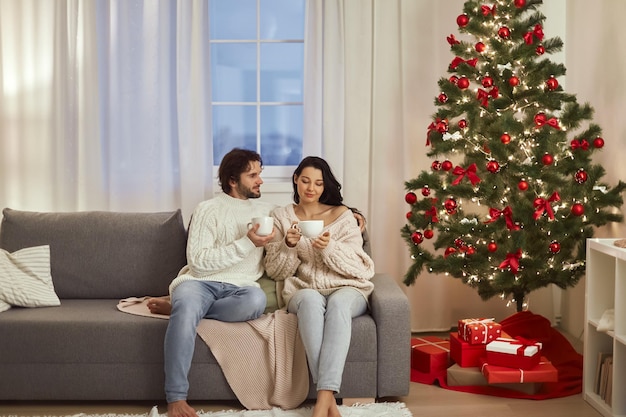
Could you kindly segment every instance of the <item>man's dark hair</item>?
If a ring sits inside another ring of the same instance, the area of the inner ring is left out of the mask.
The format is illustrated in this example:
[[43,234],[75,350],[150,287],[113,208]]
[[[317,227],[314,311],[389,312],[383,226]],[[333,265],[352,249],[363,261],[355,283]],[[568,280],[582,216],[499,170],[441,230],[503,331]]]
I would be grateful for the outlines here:
[[219,183],[224,193],[230,194],[231,190],[230,179],[239,182],[242,174],[250,170],[252,161],[258,161],[262,167],[263,165],[261,157],[257,152],[251,150],[239,148],[234,148],[224,156],[220,164],[218,172],[218,177]]

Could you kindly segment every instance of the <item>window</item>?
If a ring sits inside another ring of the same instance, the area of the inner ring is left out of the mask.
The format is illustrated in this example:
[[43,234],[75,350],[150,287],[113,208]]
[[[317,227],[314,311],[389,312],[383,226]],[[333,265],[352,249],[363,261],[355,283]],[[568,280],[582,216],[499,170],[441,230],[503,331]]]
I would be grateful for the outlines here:
[[210,0],[209,12],[210,26],[212,109],[214,166],[218,166],[223,156],[235,146],[255,150],[261,154],[264,164],[264,177],[273,178],[289,177],[302,157],[303,137],[303,87],[305,0]]

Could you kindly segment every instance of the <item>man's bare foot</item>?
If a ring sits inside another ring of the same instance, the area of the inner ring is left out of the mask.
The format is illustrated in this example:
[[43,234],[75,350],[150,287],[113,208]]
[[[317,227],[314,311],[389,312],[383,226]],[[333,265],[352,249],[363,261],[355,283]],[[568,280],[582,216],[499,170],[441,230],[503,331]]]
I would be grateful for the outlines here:
[[184,400],[179,400],[181,401],[176,401],[168,404],[167,408],[168,412],[168,417],[198,417],[196,411]]
[[149,298],[147,302],[147,306],[151,313],[155,314],[170,315],[171,313],[171,304],[169,296],[164,297]]
[[318,393],[316,403],[313,410],[312,417],[341,417],[333,392],[329,390],[319,390]]

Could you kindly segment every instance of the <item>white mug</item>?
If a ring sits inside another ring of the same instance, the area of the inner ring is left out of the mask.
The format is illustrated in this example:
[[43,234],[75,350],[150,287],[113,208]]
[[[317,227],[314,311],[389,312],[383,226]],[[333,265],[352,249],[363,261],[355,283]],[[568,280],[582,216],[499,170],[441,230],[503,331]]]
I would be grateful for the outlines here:
[[304,221],[300,221],[292,227],[299,229],[301,234],[306,237],[313,238],[317,237],[322,233],[324,226],[324,220],[306,220]]
[[268,216],[261,217],[257,217],[253,218],[251,222],[248,225],[248,229],[252,228],[254,225],[259,224],[259,228],[256,232],[257,235],[262,236],[266,236],[271,234],[273,229],[273,218]]

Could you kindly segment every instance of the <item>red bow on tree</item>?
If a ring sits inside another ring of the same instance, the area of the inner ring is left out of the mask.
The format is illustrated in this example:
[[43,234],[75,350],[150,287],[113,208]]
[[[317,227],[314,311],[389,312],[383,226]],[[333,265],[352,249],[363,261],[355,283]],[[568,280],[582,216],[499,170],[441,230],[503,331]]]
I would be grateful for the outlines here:
[[472,185],[476,185],[479,181],[480,183],[480,178],[476,175],[477,167],[475,163],[469,166],[466,170],[459,166],[456,166],[453,171],[453,174],[458,176],[452,183],[454,185],[458,185],[466,174]]
[[451,70],[452,69],[456,69],[460,64],[464,63],[473,67],[475,67],[477,63],[478,58],[474,58],[469,60],[465,60],[459,57],[455,57],[452,61],[450,65]]
[[541,25],[537,24],[534,29],[535,30],[526,33],[523,37],[525,41],[525,43],[529,45],[533,43],[534,39],[534,37],[537,37],[540,41],[543,39],[544,35]]
[[501,211],[494,208],[489,209],[490,220],[486,221],[485,224],[488,224],[494,222],[499,219],[500,216],[504,215],[506,225],[509,230],[520,230],[520,227],[513,222],[512,217],[512,210],[510,206],[507,206]]
[[550,204],[552,202],[556,201],[560,201],[560,197],[558,193],[554,192],[551,197],[547,200],[542,198],[537,198],[534,202],[534,206],[536,210],[533,217],[536,221],[542,215],[544,211],[546,211],[550,220],[554,220],[554,213]]
[[435,206],[432,206],[430,209],[425,212],[425,217],[431,217],[431,222],[433,223],[437,223],[438,221],[437,214],[437,210]]
[[559,120],[554,117],[547,119],[546,115],[543,113],[538,113],[534,118],[534,123],[535,121],[536,128],[538,128],[547,124],[547,125],[552,127],[558,130],[560,130],[560,126],[558,125],[558,121]]
[[485,107],[487,107],[488,103],[488,98],[491,97],[495,99],[499,97],[499,90],[497,86],[495,86],[488,92],[482,89],[478,89],[477,98],[477,100],[481,101],[481,105]]
[[522,254],[521,249],[519,249],[514,253],[508,253],[505,259],[499,266],[500,269],[503,269],[509,267],[514,274],[517,274],[519,267],[519,260]]
[[496,5],[494,5],[491,9],[490,7],[486,5],[482,5],[481,8],[482,14],[485,16],[489,16],[487,15],[492,14],[494,17],[496,13]]
[[446,39],[447,39],[447,41],[450,45],[459,44],[461,43],[455,38],[454,34],[450,34]]
[[587,150],[589,149],[589,144],[587,140],[585,139],[578,140],[574,138],[571,142],[571,149],[574,150],[578,149]]

